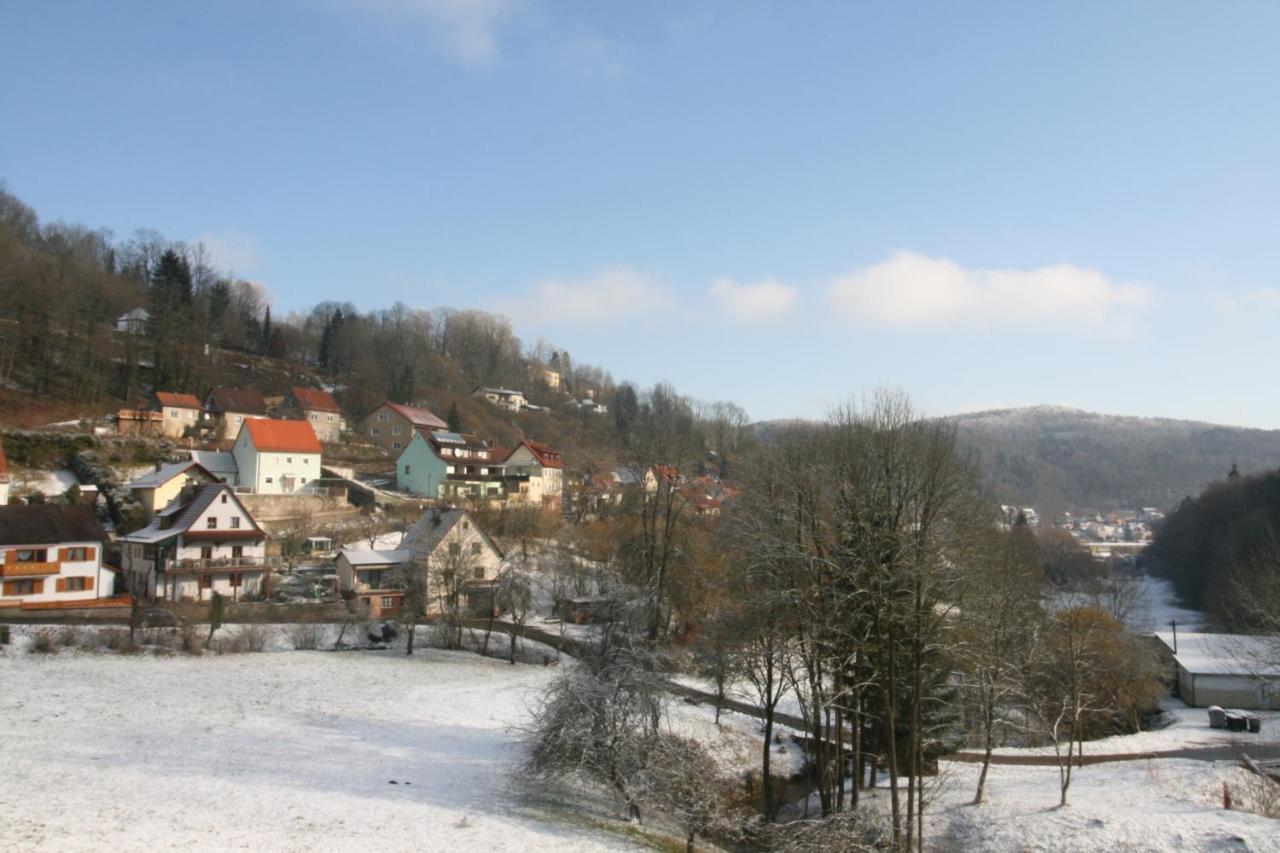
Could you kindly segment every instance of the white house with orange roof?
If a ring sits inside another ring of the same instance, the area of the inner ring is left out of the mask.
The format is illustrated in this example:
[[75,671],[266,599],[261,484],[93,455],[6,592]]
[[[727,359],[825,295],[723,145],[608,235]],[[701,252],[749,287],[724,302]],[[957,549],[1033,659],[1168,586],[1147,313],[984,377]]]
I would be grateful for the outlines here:
[[238,469],[237,484],[240,489],[259,494],[292,494],[303,490],[306,486],[321,477],[322,447],[311,424],[302,420],[265,420],[252,419],[243,422],[232,451]]
[[561,511],[563,499],[563,461],[560,453],[549,446],[535,441],[525,440],[516,446],[506,457],[503,463],[508,496],[520,502],[538,505],[549,511]]

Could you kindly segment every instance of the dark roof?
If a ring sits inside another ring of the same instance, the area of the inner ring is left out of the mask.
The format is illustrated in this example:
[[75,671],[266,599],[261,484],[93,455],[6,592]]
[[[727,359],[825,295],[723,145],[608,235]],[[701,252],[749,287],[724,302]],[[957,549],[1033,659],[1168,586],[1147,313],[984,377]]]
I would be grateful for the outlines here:
[[426,409],[408,406],[387,401],[384,405],[404,417],[416,428],[439,429],[447,429],[447,424],[432,412]]
[[229,412],[266,415],[266,405],[261,394],[257,390],[223,387],[219,387],[211,390],[206,400],[205,407],[210,411],[217,413]]
[[[225,483],[215,483],[201,486],[194,491],[185,491],[167,506],[158,512],[152,522],[145,527],[120,539],[127,541],[160,542],[181,534],[208,534],[208,538],[225,539],[264,539],[265,534],[235,494],[233,489]],[[213,531],[191,531],[192,527],[204,511],[223,493],[229,494],[253,525],[252,529],[229,529]],[[173,519],[167,527],[162,527],[165,517]]]
[[318,411],[339,413],[339,408],[332,394],[326,391],[299,387],[291,387],[291,393],[301,409],[305,411]]
[[0,545],[34,545],[70,542],[103,541],[104,532],[92,508],[88,505],[62,506],[43,504],[0,507]]
[[207,478],[207,482],[217,482],[218,477],[198,462],[191,460],[186,460],[162,466],[141,476],[127,484],[127,488],[134,489],[157,488],[189,470],[194,474],[204,474]]
[[420,518],[404,535],[400,549],[411,551],[415,559],[422,560],[429,559],[453,528],[465,518],[471,525],[499,556],[503,558],[503,552],[474,520],[467,511],[457,508],[429,509]]

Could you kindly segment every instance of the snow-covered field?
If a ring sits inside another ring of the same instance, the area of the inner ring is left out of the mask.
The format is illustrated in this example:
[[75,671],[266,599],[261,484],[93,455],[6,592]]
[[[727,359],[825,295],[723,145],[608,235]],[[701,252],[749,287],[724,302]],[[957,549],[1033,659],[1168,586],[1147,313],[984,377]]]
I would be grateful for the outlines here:
[[410,660],[395,652],[294,652],[206,657],[132,657],[64,652],[53,657],[21,653],[18,646],[0,655],[0,845],[4,850],[165,849],[334,850],[584,850],[631,849],[623,838],[577,828],[565,814],[549,813],[509,783],[521,750],[512,727],[525,719],[527,703],[556,671],[554,667],[516,666],[468,654],[428,651]]

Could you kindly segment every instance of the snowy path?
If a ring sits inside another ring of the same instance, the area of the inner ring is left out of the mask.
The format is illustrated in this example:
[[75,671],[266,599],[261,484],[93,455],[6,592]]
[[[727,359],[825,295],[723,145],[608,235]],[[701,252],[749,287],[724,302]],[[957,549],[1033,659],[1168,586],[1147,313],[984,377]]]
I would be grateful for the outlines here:
[[583,850],[630,849],[622,840],[561,825],[529,804],[507,782],[521,750],[510,727],[525,718],[527,702],[555,671],[433,651],[409,660],[398,654],[292,652],[203,658],[118,657],[103,655],[0,655],[0,834],[6,850],[236,848],[259,850]]

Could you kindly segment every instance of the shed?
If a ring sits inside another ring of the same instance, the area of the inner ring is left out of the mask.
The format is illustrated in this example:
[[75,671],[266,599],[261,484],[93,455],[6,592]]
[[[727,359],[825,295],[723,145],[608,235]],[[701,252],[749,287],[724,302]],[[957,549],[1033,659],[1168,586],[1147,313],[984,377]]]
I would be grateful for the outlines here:
[[1183,701],[1191,707],[1223,706],[1228,708],[1280,710],[1280,636],[1261,636],[1197,633],[1177,633],[1161,632],[1156,635],[1170,650],[1176,663],[1179,693]]

